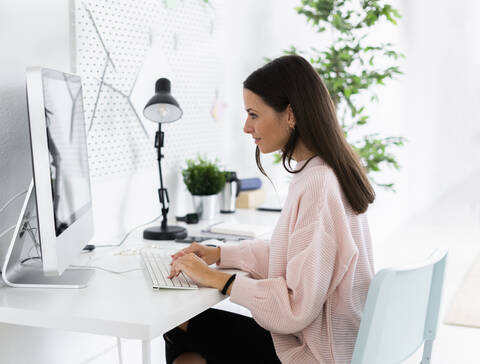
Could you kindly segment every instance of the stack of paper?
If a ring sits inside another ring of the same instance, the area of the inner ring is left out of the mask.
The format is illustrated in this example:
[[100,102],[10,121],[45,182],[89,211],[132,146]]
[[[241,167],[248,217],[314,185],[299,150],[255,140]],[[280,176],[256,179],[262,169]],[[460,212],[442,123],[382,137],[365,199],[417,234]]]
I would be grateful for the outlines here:
[[241,236],[254,237],[254,238],[270,232],[270,228],[260,225],[245,224],[235,223],[229,223],[226,222],[214,225],[210,229],[211,233],[227,234]]

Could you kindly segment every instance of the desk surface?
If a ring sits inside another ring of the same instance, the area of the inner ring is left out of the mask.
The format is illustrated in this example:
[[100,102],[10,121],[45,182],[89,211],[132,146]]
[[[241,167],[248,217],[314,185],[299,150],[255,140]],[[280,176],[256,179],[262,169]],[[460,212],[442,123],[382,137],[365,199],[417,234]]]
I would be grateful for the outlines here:
[[[144,340],[149,340],[158,336],[225,299],[224,295],[212,288],[201,288],[197,290],[153,290],[149,279],[144,269],[137,251],[146,246],[155,246],[172,252],[183,248],[188,245],[169,241],[155,242],[141,239],[143,228],[139,228],[120,248],[97,248],[94,252],[81,254],[78,265],[96,266],[117,271],[124,271],[132,269],[140,269],[131,272],[119,274],[98,270],[87,287],[83,289],[33,289],[2,287],[0,291],[0,322],[28,326],[66,330]],[[273,229],[279,213],[239,210],[233,215],[219,215],[215,221],[232,221],[270,225]],[[205,223],[196,225],[186,225],[190,234],[198,234]]]

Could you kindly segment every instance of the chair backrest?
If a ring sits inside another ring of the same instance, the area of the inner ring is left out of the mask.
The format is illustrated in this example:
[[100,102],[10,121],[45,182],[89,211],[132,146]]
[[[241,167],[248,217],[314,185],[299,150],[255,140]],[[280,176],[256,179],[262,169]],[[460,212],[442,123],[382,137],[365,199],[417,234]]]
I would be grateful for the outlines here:
[[368,293],[352,359],[352,364],[387,364],[400,363],[412,355],[425,341],[423,363],[429,363],[431,352],[431,345],[436,334],[443,282],[447,254],[446,250],[435,250],[429,258],[421,264],[399,268],[383,269],[376,274],[371,283]]

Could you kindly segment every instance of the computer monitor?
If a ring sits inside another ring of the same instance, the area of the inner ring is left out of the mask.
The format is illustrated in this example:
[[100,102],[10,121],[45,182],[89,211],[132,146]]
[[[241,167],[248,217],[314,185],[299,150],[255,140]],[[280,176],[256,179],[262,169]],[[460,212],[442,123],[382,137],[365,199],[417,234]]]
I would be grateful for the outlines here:
[[2,272],[4,280],[7,284],[17,287],[68,287],[73,288],[85,286],[93,273],[90,269],[67,269],[75,260],[93,235],[93,220],[87,148],[87,139],[84,115],[81,80],[79,76],[43,68],[36,67],[26,69],[26,81],[30,139],[32,155],[33,176],[6,258]]

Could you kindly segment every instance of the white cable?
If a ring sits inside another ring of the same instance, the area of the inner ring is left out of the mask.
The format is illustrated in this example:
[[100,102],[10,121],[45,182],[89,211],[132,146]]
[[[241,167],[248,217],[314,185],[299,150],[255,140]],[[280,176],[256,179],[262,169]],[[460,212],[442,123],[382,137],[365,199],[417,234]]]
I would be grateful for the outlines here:
[[14,226],[11,226],[5,230],[1,233],[0,234],[0,238],[1,238],[10,231],[14,229],[16,226],[17,225],[12,225]]
[[16,199],[24,194],[25,194],[29,191],[27,190],[24,191],[19,193],[18,193],[15,195],[2,206],[2,208],[0,208],[0,214],[7,208],[10,203],[11,203]]
[[122,350],[121,343],[121,339],[120,337],[116,337],[117,344],[117,348],[118,358],[119,364],[123,364]]
[[136,229],[154,222],[159,219],[163,215],[160,215],[154,218],[154,219],[142,224],[137,226],[133,228],[125,235],[121,241],[115,244],[99,245],[94,244],[96,248],[109,247],[118,247],[122,245],[126,240],[129,235]]
[[128,270],[122,271],[116,271],[101,267],[97,266],[90,266],[74,265],[70,265],[70,267],[75,268],[92,269],[96,269],[104,271],[115,274],[123,274],[135,271],[144,270],[143,268],[136,268]]

